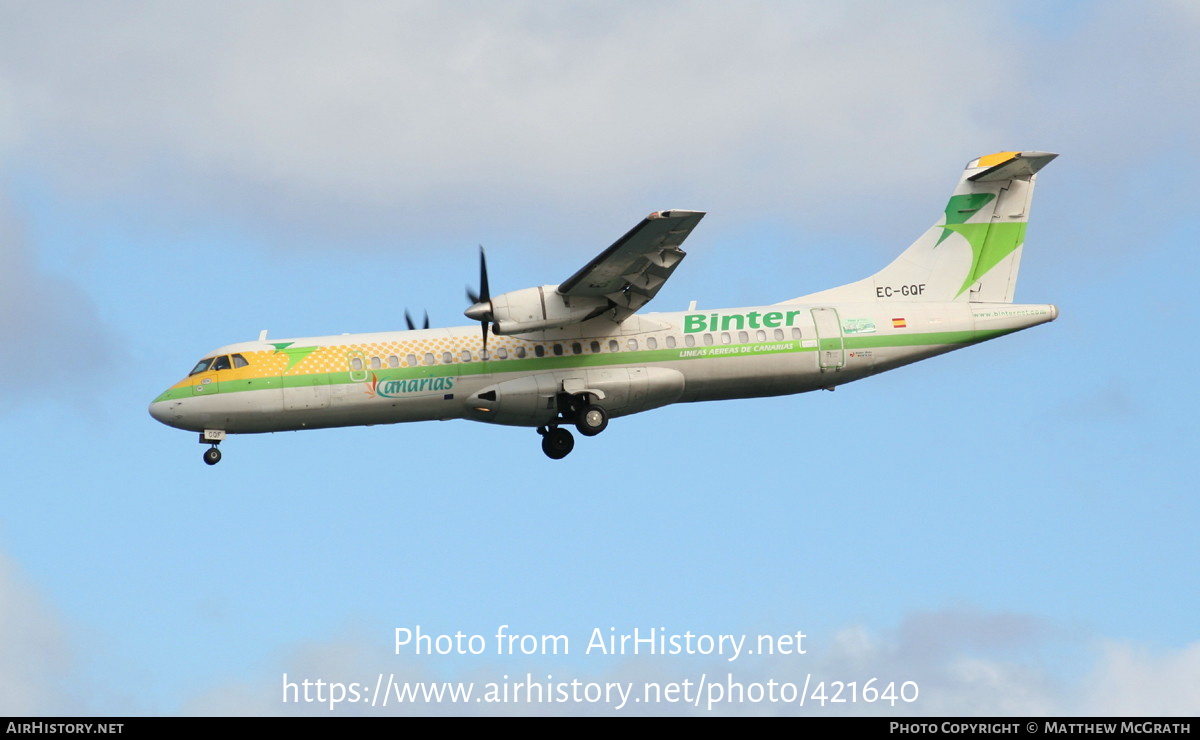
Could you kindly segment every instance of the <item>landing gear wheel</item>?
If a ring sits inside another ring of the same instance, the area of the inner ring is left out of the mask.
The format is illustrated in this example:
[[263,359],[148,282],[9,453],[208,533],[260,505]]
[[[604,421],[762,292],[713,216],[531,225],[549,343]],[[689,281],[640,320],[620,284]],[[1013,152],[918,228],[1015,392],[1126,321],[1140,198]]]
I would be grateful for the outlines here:
[[221,460],[222,456],[221,452],[215,447],[211,447],[203,453],[203,458],[205,463],[211,466],[216,464]]
[[582,435],[590,437],[597,435],[606,429],[608,422],[608,415],[602,407],[594,404],[590,404],[585,406],[577,412],[575,426]]
[[574,446],[574,438],[568,430],[556,427],[549,430],[542,436],[542,450],[551,459],[561,459],[567,456],[572,450]]

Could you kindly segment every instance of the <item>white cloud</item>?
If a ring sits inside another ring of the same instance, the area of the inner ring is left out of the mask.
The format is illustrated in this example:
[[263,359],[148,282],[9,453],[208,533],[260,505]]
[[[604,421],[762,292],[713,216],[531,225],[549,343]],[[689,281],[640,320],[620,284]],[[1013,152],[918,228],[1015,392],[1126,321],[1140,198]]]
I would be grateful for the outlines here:
[[[527,672],[536,680],[633,683],[697,681],[702,673],[720,683],[729,672],[744,687],[767,681],[824,684],[826,698],[834,696],[834,682],[858,682],[854,692],[860,698],[869,678],[877,690],[912,681],[920,691],[916,702],[819,704],[717,703],[711,711],[682,703],[628,703],[619,714],[850,715],[945,716],[1195,716],[1200,710],[1200,643],[1156,650],[1126,642],[1084,638],[1032,616],[961,608],[910,614],[893,630],[872,630],[851,624],[823,639],[809,634],[804,655],[695,661],[673,656],[645,656],[573,666],[534,659],[518,665],[485,656],[449,665],[435,657],[421,661],[392,655],[361,635],[300,644],[285,651],[252,676],[233,677],[193,696],[177,698],[181,715],[253,716],[307,715],[311,716],[505,714],[607,714],[613,711],[606,703],[582,704],[510,702],[506,704],[413,702],[385,707],[343,701],[330,710],[331,683],[359,683],[364,696],[380,673],[398,682],[474,682],[477,697],[488,682],[524,680]],[[0,713],[15,715],[61,715],[113,711],[113,697],[78,674],[79,660],[70,647],[69,634],[59,615],[19,573],[11,561],[0,554],[0,677]],[[320,702],[283,704],[284,673],[299,693],[305,680],[326,682]]]
[[[725,681],[728,673],[744,688],[771,680],[815,687],[824,681],[825,706],[810,699],[803,709],[794,703],[746,702],[717,704],[711,714],[762,714],[954,716],[1041,716],[1194,715],[1200,708],[1200,643],[1150,654],[1143,646],[1116,642],[1096,642],[1032,616],[961,608],[910,614],[896,629],[876,631],[850,625],[822,641],[810,635],[806,654],[760,658],[743,656],[737,661],[690,661],[682,657],[644,656],[568,669],[547,660],[516,666],[481,657],[470,667],[447,668],[434,657],[423,661],[381,654],[379,647],[356,638],[301,645],[279,659],[272,674],[217,686],[185,704],[187,714],[302,714],[306,715],[441,714],[607,714],[613,710],[606,704],[527,703],[489,704],[418,703],[387,707],[342,702],[332,712],[327,704],[281,703],[283,673],[290,679],[370,684],[380,672],[402,682],[474,682],[476,694],[505,674],[513,683],[532,673],[534,680],[613,682],[698,682],[702,673],[710,683]],[[709,710],[681,703],[641,704],[630,702],[620,714],[709,714]],[[890,682],[909,696],[919,693],[916,702],[863,702],[861,693],[873,677],[873,688],[882,692]],[[834,681],[844,686],[840,698],[861,697],[858,702],[829,703],[837,690]]]
[[0,673],[0,715],[27,716],[51,713],[69,714],[78,712],[70,696],[68,680],[72,666],[72,656],[67,645],[67,634],[56,611],[48,605],[19,572],[10,559],[0,553]]
[[[1177,91],[1198,78],[1197,65],[1170,51],[1196,24],[1195,14],[1180,5],[1157,5],[1154,24],[1129,24],[1118,6],[1101,4],[1060,37],[1044,38],[1015,15],[993,7],[934,2],[914,8],[874,2],[841,4],[707,3],[602,4],[480,3],[132,3],[119,5],[26,4],[0,32],[0,86],[10,103],[10,160],[22,167],[46,167],[84,193],[171,194],[178,206],[276,222],[330,219],[346,232],[380,219],[441,233],[510,217],[528,230],[569,228],[579,208],[709,207],[712,202],[824,225],[856,217],[872,222],[904,211],[912,184],[986,151],[1013,146],[1057,147],[1066,134],[1114,151],[1134,124],[1155,129],[1134,148],[1143,153],[1164,137],[1186,134],[1177,116],[1195,104]],[[554,226],[527,225],[535,212]]]
[[1122,716],[1200,716],[1200,641],[1178,650],[1151,650],[1146,647],[1107,641],[1102,647],[1102,657],[1088,681],[1086,699],[1082,709],[1083,713]]
[[72,378],[82,364],[93,370],[105,368],[111,359],[112,344],[92,302],[77,285],[49,274],[39,265],[20,221],[0,189],[0,398],[3,402],[0,414]]
[[1043,621],[1027,615],[959,608],[909,614],[896,629],[872,635],[861,627],[849,627],[837,635],[830,650],[817,653],[817,672],[822,680],[862,681],[875,675],[898,683],[912,681],[919,689],[919,701],[890,707],[870,706],[846,707],[847,712],[857,714],[896,714],[964,716],[979,715],[1019,716],[1064,713],[1064,687],[1052,680],[1039,656],[1043,645],[1063,640],[1064,635]]

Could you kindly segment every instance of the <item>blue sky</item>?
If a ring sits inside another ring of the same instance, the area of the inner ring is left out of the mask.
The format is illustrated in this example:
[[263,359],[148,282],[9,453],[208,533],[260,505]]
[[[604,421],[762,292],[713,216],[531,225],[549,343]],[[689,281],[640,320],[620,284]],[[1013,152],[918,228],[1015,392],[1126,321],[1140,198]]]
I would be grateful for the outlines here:
[[[7,452],[0,509],[0,714],[329,714],[328,707],[280,703],[281,675],[359,682],[384,672],[419,680],[489,681],[514,672],[598,680],[676,680],[731,671],[743,680],[917,681],[922,696],[910,706],[721,705],[723,713],[1197,714],[1200,689],[1196,545],[1194,348],[1184,338],[1198,267],[1194,210],[1198,61],[1187,51],[1200,29],[1200,13],[1188,2],[974,5],[653,3],[492,4],[140,3],[98,6],[0,1],[0,437]],[[483,242],[495,291],[562,281],[649,211],[680,206],[710,213],[687,243],[689,257],[652,304],[654,310],[768,304],[860,278],[880,268],[937,218],[964,163],[982,153],[1037,148],[1062,154],[1040,175],[1017,300],[1058,304],[1058,322],[821,394],[673,407],[619,420],[560,463],[543,458],[533,431],[454,422],[231,438],[219,467],[204,466],[194,437],[150,420],[146,404],[213,347],[245,339],[401,329],[404,309],[428,310],[436,325],[458,325]],[[807,634],[808,653],[789,659],[582,655],[595,627],[721,634]],[[569,635],[571,656],[395,656],[394,628],[490,635],[503,623],[520,633]],[[417,712],[604,713],[605,706],[424,706]],[[663,704],[636,712],[707,712]],[[339,714],[393,712],[341,705]]]

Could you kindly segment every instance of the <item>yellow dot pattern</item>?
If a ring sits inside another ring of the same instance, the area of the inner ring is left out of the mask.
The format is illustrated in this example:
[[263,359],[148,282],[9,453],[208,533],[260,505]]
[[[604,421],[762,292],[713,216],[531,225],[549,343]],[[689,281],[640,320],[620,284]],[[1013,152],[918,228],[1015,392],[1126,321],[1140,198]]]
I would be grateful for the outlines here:
[[[243,345],[231,345],[218,353],[239,353],[249,362],[249,366],[221,371],[224,381],[255,378],[373,371],[372,358],[378,358],[380,370],[420,367],[443,367],[481,361],[482,344],[480,335],[434,330],[425,336],[409,338],[414,332],[299,338],[283,349],[251,349]],[[562,345],[561,355],[608,353],[626,350],[623,340],[613,349],[612,344],[616,337],[563,338],[550,340],[530,341],[514,337],[491,335],[488,340],[489,360],[500,362],[522,358],[517,354],[520,348],[525,359],[536,358],[535,346],[545,346],[544,356],[555,356],[551,349],[555,344]],[[175,387],[188,386],[198,383],[203,374],[182,379]],[[432,355],[433,364],[426,363],[426,355]],[[361,365],[352,364],[355,357],[361,359]],[[450,364],[444,361],[447,352],[451,358]],[[581,353],[573,352],[576,344],[580,347]],[[469,359],[464,359],[464,351],[469,353]]]

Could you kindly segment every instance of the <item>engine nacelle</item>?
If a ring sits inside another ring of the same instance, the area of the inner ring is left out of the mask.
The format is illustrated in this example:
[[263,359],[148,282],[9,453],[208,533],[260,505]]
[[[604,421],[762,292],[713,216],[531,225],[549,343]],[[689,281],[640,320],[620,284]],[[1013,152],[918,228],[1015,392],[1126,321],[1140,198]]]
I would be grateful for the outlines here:
[[540,287],[523,289],[502,294],[491,299],[493,332],[500,335],[511,335],[558,328],[582,322],[599,315],[611,307],[610,301],[603,296],[589,297],[569,297],[558,294],[556,285],[545,285]]

